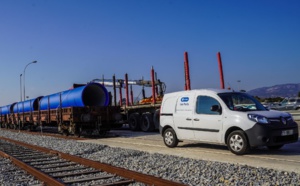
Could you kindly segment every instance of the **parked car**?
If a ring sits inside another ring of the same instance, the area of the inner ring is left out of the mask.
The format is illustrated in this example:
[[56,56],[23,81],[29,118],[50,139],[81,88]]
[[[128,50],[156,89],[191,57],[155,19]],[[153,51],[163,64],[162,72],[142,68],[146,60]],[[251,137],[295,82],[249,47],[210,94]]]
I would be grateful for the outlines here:
[[210,143],[217,143],[227,145],[230,151],[235,154],[240,155],[247,153],[252,148],[260,146],[267,146],[270,150],[279,149],[286,144],[293,143],[298,141],[298,126],[289,113],[280,111],[266,109],[261,103],[251,96],[245,93],[229,91],[227,90],[206,89],[202,90],[198,90],[184,91],[165,94],[162,103],[160,113],[160,133],[166,146],[171,148],[175,147],[184,140],[193,140]]
[[295,97],[293,98],[286,98],[278,104],[274,105],[272,105],[271,104],[270,109],[277,110],[300,110],[300,99],[299,97]]

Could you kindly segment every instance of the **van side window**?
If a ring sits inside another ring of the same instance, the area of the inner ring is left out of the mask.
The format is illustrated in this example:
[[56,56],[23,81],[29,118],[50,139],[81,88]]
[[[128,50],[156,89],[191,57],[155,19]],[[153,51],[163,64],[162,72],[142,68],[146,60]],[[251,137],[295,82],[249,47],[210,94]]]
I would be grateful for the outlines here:
[[211,111],[211,107],[214,105],[219,105],[221,107],[218,101],[215,99],[211,97],[207,96],[198,96],[197,98],[196,109],[196,113],[199,114],[205,114],[216,115],[220,115],[220,113],[215,111]]

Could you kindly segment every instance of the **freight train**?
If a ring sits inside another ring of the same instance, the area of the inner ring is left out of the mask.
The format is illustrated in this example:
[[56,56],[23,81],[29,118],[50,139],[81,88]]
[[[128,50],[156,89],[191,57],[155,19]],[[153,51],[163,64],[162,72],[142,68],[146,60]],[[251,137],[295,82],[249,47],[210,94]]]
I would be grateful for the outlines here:
[[[154,80],[154,68],[151,69],[152,80],[135,80],[129,81],[126,73],[125,80],[119,79],[116,80],[114,75],[112,80],[96,79],[86,84],[75,84],[73,89],[46,96],[37,97],[37,98],[0,107],[0,123],[2,128],[23,129],[32,130],[39,126],[53,126],[58,127],[58,132],[67,135],[79,135],[84,131],[90,133],[96,129],[102,134],[107,132],[112,128],[119,128],[128,123],[130,129],[133,131],[141,130],[145,132],[151,132],[159,129],[159,113],[160,105],[165,89],[165,84],[158,79]],[[133,99],[132,86],[130,91],[131,99],[129,97],[129,85],[137,85],[143,87],[143,99],[137,104],[133,104]],[[144,87],[152,87],[152,93],[151,97],[146,98]],[[116,89],[119,88],[121,101],[117,105],[116,98]],[[124,87],[126,94],[126,104],[123,104],[122,93]],[[114,91],[114,95],[107,91],[106,87],[112,86]],[[115,102],[112,105],[112,96]],[[132,102],[129,104],[129,100]]]
[[[105,133],[112,128],[122,127],[124,124],[128,124],[130,129],[134,131],[140,130],[146,132],[151,132],[159,129],[159,118],[161,103],[166,87],[165,83],[158,79],[153,67],[151,69],[151,80],[128,80],[128,73],[125,74],[125,79],[116,79],[114,74],[113,79],[95,79],[88,83],[74,87],[73,89],[46,96],[37,97],[37,98],[0,107],[0,123],[1,127],[16,129],[26,129],[30,130],[40,126],[44,126],[49,125],[58,127],[58,132],[65,134],[79,135],[84,131],[90,133],[96,129],[101,133]],[[136,105],[133,100],[132,85],[142,86],[143,99]],[[188,61],[187,52],[184,53],[185,90],[190,90],[189,68]],[[151,87],[152,93],[151,97],[146,98],[144,87]],[[113,87],[113,95],[107,91],[106,87]],[[122,91],[123,87],[125,90],[125,103],[123,103]],[[117,103],[117,89],[119,89],[119,103]]]
[[58,132],[67,135],[79,135],[84,131],[89,133],[95,130],[102,134],[110,130],[114,123],[119,120],[121,116],[120,111],[120,107],[116,106],[107,106],[111,103],[109,93],[105,87],[98,83],[91,83],[84,85],[61,92],[45,96],[38,97],[30,100],[27,100],[0,107],[0,123],[2,128],[23,129],[32,130],[39,126],[58,126]]

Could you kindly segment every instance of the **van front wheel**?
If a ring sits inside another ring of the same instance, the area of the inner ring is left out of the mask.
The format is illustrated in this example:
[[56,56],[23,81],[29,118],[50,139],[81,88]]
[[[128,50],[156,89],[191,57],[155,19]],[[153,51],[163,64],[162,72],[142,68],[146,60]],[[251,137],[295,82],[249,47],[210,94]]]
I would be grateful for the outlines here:
[[241,155],[245,154],[248,150],[249,148],[248,141],[244,132],[240,130],[237,130],[230,133],[227,139],[227,145],[230,151],[235,154],[237,155]]
[[172,148],[177,146],[179,141],[178,141],[175,131],[171,128],[167,128],[169,129],[166,129],[163,135],[164,142],[166,146]]

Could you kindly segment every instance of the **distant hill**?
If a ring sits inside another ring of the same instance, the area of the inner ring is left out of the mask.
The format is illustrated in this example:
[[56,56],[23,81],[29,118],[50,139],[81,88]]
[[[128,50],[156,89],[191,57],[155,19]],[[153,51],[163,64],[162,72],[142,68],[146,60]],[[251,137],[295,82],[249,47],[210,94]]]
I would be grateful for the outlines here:
[[298,92],[300,91],[300,83],[298,84],[286,84],[276,85],[269,87],[265,87],[254,89],[246,92],[249,94],[253,96],[257,96],[261,98],[280,97],[293,97],[298,96]]

